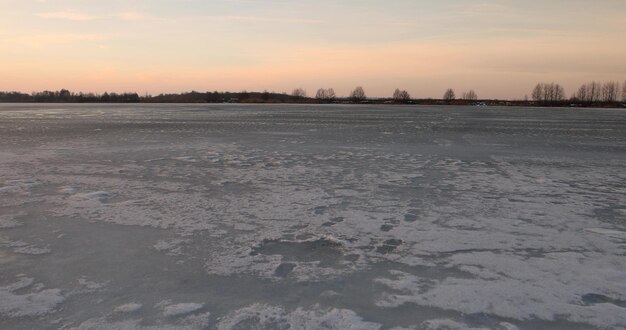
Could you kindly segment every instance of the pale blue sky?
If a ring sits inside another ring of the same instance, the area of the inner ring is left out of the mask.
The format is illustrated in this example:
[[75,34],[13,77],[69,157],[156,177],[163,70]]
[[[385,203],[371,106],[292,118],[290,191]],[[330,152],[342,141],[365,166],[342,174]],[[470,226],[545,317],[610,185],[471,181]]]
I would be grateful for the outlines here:
[[0,75],[9,78],[0,80],[0,90],[31,90],[69,88],[76,90],[134,90],[154,93],[193,90],[260,90],[289,91],[295,87],[304,87],[312,94],[318,87],[333,87],[344,95],[355,85],[363,85],[370,95],[388,96],[396,87],[408,89],[415,97],[439,97],[448,86],[460,92],[474,87],[483,97],[522,98],[537,81],[560,81],[570,92],[585,80],[626,80],[626,47],[623,41],[626,30],[626,0],[483,1],[452,0],[444,1],[395,0],[381,1],[337,1],[187,0],[170,1],[162,0],[109,1],[91,0],[0,0],[0,36],[5,40],[0,57]]

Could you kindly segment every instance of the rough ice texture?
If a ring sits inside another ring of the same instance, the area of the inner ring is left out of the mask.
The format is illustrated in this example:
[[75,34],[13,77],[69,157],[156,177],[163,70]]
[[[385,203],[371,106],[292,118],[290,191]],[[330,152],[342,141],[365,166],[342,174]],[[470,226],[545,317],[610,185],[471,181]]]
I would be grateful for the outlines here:
[[201,310],[204,306],[204,304],[196,303],[180,303],[176,304],[167,305],[163,307],[163,316],[178,316],[192,313]]
[[95,318],[85,321],[75,328],[77,330],[107,330],[111,329],[122,330],[199,330],[206,329],[210,324],[210,313],[204,313],[204,314],[189,316],[176,321],[175,323],[163,321],[159,324],[151,325],[144,325],[141,319],[136,319],[117,321],[112,321],[105,318]]
[[29,244],[23,241],[12,241],[0,235],[0,248],[11,248],[14,253],[24,254],[29,255],[41,255],[50,253],[51,251],[49,248],[36,246],[32,244]]
[[83,193],[77,194],[72,196],[72,198],[80,200],[93,201],[103,201],[111,197],[111,193],[104,191],[96,191],[94,192]]
[[[241,318],[241,324],[275,321],[247,315],[275,313],[278,324],[383,327],[558,328],[626,328],[626,261],[624,257],[626,230],[626,111],[601,109],[447,108],[408,107],[159,105],[139,106],[69,106],[59,109],[38,105],[0,105],[0,279],[14,278],[18,273],[41,274],[61,291],[83,293],[82,300],[35,321],[0,317],[0,328],[42,328],[55,319],[67,328],[188,326],[183,319],[200,316],[203,309],[178,316],[165,316],[163,307],[152,308],[157,301],[202,301],[217,321],[208,327],[226,327]],[[2,290],[9,299],[41,294],[55,298],[55,292],[33,287],[30,292]],[[148,306],[134,313],[109,315],[124,300]],[[62,269],[66,275],[60,278],[51,269]]]
[[[53,311],[55,307],[62,303],[65,299],[60,289],[45,289],[40,285],[33,285],[35,279],[23,277],[16,282],[7,286],[0,287],[0,315],[9,318],[44,315]],[[26,291],[31,286],[30,292],[19,294],[14,291]]]
[[83,277],[78,279],[78,283],[81,288],[81,291],[86,292],[92,292],[102,290],[106,287],[106,283],[99,283],[94,281],[88,280],[89,279]]
[[429,330],[488,330],[488,328],[477,328],[471,327],[466,324],[460,323],[452,320],[446,319],[438,319],[436,320],[428,320],[423,323],[423,328]]
[[15,219],[15,215],[0,215],[0,229],[6,229],[15,228],[20,226],[24,224]]
[[313,310],[306,310],[299,308],[292,312],[287,312],[281,307],[257,304],[235,311],[223,318],[216,328],[220,330],[241,329],[330,329],[375,330],[380,329],[381,325],[375,323],[363,321],[363,319],[350,310],[342,310],[338,309],[324,310],[317,309]]
[[122,313],[130,313],[138,311],[143,307],[143,305],[138,303],[130,303],[118,306],[114,309],[115,312]]

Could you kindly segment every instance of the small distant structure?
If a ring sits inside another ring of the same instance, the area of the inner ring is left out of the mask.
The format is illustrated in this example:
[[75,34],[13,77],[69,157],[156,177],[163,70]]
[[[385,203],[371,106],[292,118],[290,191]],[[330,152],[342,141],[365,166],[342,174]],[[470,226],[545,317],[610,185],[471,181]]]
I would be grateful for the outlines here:
[[228,98],[230,99],[226,100],[226,103],[240,103],[240,102],[239,98]]

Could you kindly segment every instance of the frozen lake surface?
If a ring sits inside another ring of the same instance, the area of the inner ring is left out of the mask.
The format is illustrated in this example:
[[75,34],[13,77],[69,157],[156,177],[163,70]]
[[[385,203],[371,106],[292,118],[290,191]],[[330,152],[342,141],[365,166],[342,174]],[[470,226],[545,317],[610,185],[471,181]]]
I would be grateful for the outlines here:
[[626,110],[435,107],[244,105],[4,105],[0,105],[0,329],[392,329],[626,329]]

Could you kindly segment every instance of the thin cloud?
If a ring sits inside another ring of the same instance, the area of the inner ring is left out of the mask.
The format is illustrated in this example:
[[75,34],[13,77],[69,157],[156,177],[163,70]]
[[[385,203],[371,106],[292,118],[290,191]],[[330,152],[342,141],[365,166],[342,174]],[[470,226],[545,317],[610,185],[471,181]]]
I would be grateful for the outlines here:
[[206,17],[210,19],[229,21],[240,21],[259,22],[282,23],[288,23],[311,24],[316,24],[323,23],[323,21],[314,19],[298,18],[278,18],[274,17],[252,16],[241,16],[228,15],[224,16],[212,16]]
[[53,12],[39,13],[35,15],[42,18],[51,19],[56,19],[76,21],[87,21],[96,19],[99,17],[75,11],[70,10],[66,11]]
[[112,15],[113,17],[118,18],[123,20],[134,21],[147,19],[149,17],[147,14],[139,12],[122,12]]
[[74,43],[95,42],[99,42],[110,39],[111,35],[97,34],[89,34],[69,33],[64,34],[23,35],[14,37],[8,40],[20,45],[27,46],[36,48],[57,45]]
[[147,19],[149,15],[139,12],[123,12],[107,15],[99,15],[101,16],[92,15],[72,10],[68,10],[66,11],[52,12],[40,13],[36,14],[37,17],[48,19],[71,20],[69,21],[87,21],[110,18],[130,21],[134,21]]

